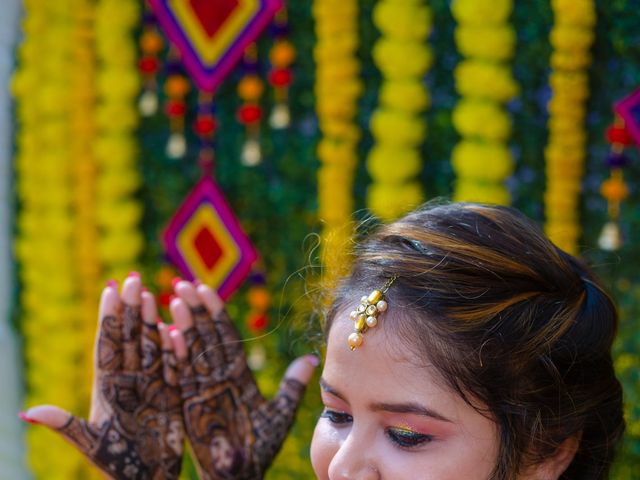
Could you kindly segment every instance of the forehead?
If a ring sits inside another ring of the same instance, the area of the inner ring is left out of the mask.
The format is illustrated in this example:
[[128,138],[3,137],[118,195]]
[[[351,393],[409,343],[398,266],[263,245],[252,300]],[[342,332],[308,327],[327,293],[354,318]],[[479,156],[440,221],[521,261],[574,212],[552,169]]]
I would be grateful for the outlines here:
[[396,325],[401,318],[395,319],[391,311],[382,316],[378,325],[364,333],[363,345],[351,352],[346,338],[354,331],[353,321],[348,317],[348,312],[344,311],[336,315],[329,333],[325,366],[323,374],[326,381],[336,387],[333,383],[340,383],[343,389],[371,392],[380,395],[392,396],[396,393],[400,396],[412,396],[416,400],[421,397],[439,395],[443,392],[450,393],[445,387],[427,358],[421,358],[412,351],[403,339],[399,338]]

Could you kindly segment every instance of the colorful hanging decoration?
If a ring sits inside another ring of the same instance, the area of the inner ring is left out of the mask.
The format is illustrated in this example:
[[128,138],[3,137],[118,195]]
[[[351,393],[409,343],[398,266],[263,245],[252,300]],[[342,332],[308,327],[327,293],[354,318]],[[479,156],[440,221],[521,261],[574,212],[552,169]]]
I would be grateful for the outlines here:
[[410,0],[402,2],[391,0],[380,0],[374,8],[373,17],[374,23],[382,35],[373,48],[374,61],[384,77],[379,96],[379,105],[372,117],[371,130],[376,142],[367,159],[367,167],[373,182],[369,187],[367,195],[367,204],[373,213],[387,221],[398,217],[423,201],[424,195],[420,182],[416,177],[422,169],[420,147],[426,135],[426,125],[422,113],[429,107],[430,99],[423,78],[433,61],[433,54],[430,47],[425,43],[432,26],[432,13],[425,0]]
[[176,265],[184,278],[190,280],[197,279],[212,286],[224,300],[228,299],[250,272],[251,266],[257,257],[257,253],[247,237],[215,182],[208,176],[203,176],[182,204],[170,222],[162,237],[168,258]]
[[322,261],[325,267],[324,282],[329,287],[348,267],[349,242],[352,234],[353,192],[354,172],[357,165],[357,145],[361,134],[356,123],[357,102],[362,90],[359,61],[356,56],[358,45],[358,0],[314,0],[313,11],[317,41],[313,52],[316,64],[315,87],[317,113],[322,137],[317,148],[317,154],[321,164],[318,173],[318,217],[324,224],[322,235]]
[[586,104],[589,94],[587,69],[591,62],[590,48],[594,38],[594,28],[596,21],[595,1],[591,0],[555,0],[551,3],[554,14],[554,25],[550,34],[550,41],[554,49],[551,58],[550,84],[553,92],[548,106],[549,114],[549,137],[545,152],[547,183],[544,200],[545,204],[545,231],[549,238],[561,248],[571,254],[578,254],[578,240],[581,234],[579,214],[579,204],[585,157],[586,134],[584,122],[586,113]]
[[241,58],[245,50],[259,35],[272,19],[276,12],[282,5],[281,0],[227,0],[215,2],[203,0],[186,1],[166,0],[149,0],[160,25],[180,53],[183,62],[192,79],[200,89],[213,92]]
[[[254,335],[260,335],[265,333],[269,326],[269,310],[272,301],[270,293],[267,286],[266,275],[262,267],[254,269],[249,278],[250,287],[247,293],[247,302],[250,309],[246,319],[246,325],[249,332]],[[250,345],[247,358],[250,366],[253,371],[259,371],[264,369],[266,365],[267,353],[263,343],[261,342],[254,342]]]
[[514,54],[516,37],[513,27],[507,23],[513,7],[513,0],[500,0],[489,2],[479,2],[475,0],[454,0],[451,5],[452,14],[458,23],[455,30],[456,45],[463,59],[457,66],[454,73],[456,89],[461,97],[453,111],[453,123],[461,138],[453,150],[451,159],[456,176],[453,197],[455,201],[475,201],[499,204],[510,204],[510,196],[504,181],[513,173],[513,160],[507,143],[511,133],[511,121],[504,105],[518,94],[518,87],[514,79],[508,62]]
[[166,66],[167,78],[164,86],[164,90],[166,95],[165,112],[169,119],[170,133],[166,147],[166,155],[170,158],[176,159],[184,157],[187,151],[187,146],[185,134],[186,97],[190,89],[190,83],[183,73],[179,54],[173,46],[169,51],[169,56]]
[[277,130],[287,128],[290,124],[290,111],[288,103],[288,91],[293,79],[291,67],[295,59],[296,54],[294,46],[288,39],[288,16],[286,8],[283,6],[276,14],[271,30],[274,38],[274,42],[269,55],[271,66],[271,70],[269,74],[269,82],[272,86],[274,90],[274,104],[269,119],[269,123],[272,128]]
[[145,12],[143,20],[143,29],[139,42],[142,55],[140,59],[138,67],[143,81],[143,89],[139,99],[138,107],[142,116],[149,117],[155,114],[158,109],[158,95],[157,76],[160,66],[159,55],[164,47],[164,41],[158,30],[156,19],[147,1],[145,1]]
[[[221,193],[211,177],[214,164],[214,140],[218,126],[214,113],[214,94],[217,87],[244,54],[247,64],[257,63],[253,43],[281,6],[281,0],[240,0],[217,2],[193,1],[149,0],[160,25],[174,46],[176,54],[172,60],[177,61],[178,54],[187,71],[199,89],[198,112],[193,128],[200,142],[198,160],[203,172],[203,177],[172,218],[163,236],[168,258],[173,261],[185,277],[191,279],[198,278],[216,288],[224,299],[230,297],[246,276],[257,255]],[[259,143],[259,124],[262,114],[258,101],[262,92],[262,86],[255,76],[248,74],[240,85],[239,94],[244,102],[237,116],[247,127],[247,140],[243,149],[242,160],[246,165],[257,165],[261,159]],[[168,155],[175,157],[182,156],[186,151],[185,134],[179,130],[184,127],[186,80],[182,77],[172,96],[168,88],[169,104],[168,113],[173,112],[171,142],[176,149],[168,148]]]
[[241,157],[242,164],[249,167],[255,166],[261,163],[262,157],[260,142],[260,125],[262,118],[262,108],[260,105],[260,100],[264,91],[264,83],[259,74],[257,47],[254,42],[246,49],[242,63],[243,77],[238,84],[237,91],[238,95],[243,102],[237,112],[237,120],[245,126],[245,141],[242,148]]
[[640,89],[615,104],[614,109],[616,113],[614,123],[607,129],[606,138],[611,147],[605,162],[610,169],[610,177],[601,184],[601,194],[608,202],[608,220],[605,224],[598,240],[598,244],[601,249],[609,251],[615,251],[622,247],[623,239],[619,223],[621,204],[629,195],[629,189],[624,180],[624,169],[630,164],[630,160],[625,152],[625,148],[635,144],[640,145]]

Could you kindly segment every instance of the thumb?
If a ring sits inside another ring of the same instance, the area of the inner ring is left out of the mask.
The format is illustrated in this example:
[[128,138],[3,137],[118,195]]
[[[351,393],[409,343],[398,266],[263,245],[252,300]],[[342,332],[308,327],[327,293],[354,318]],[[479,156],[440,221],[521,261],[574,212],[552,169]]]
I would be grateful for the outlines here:
[[[279,391],[274,399],[264,405],[261,415],[256,416],[261,420],[254,424],[254,430],[258,433],[254,447],[254,462],[258,472],[264,472],[272,462],[281,446],[293,422],[299,404],[303,396],[306,386],[312,378],[315,369],[319,363],[319,359],[312,355],[306,355],[293,361],[288,368],[280,385]],[[263,478],[261,473],[254,478]]]
[[307,385],[311,379],[315,369],[319,363],[318,357],[311,355],[305,355],[294,360],[289,366],[286,371],[277,394],[272,402],[272,407],[275,411],[274,413],[286,418],[286,422],[289,423],[293,421],[298,405],[302,399]]
[[319,364],[319,359],[314,355],[307,355],[298,358],[291,363],[287,369],[284,376],[283,385],[281,385],[281,391],[286,380],[293,380],[299,383],[304,387],[306,387],[311,379],[316,368]]
[[49,405],[42,405],[30,409],[26,412],[19,415],[25,421],[34,424],[43,425],[55,431],[61,435],[68,441],[77,447],[83,454],[88,454],[91,447],[95,442],[97,434],[93,432],[90,426],[85,420],[75,416],[68,412],[58,407]]
[[55,430],[59,429],[69,422],[72,415],[58,407],[47,405],[43,405],[41,406],[33,407],[26,412],[19,415],[25,421],[29,423],[43,425]]

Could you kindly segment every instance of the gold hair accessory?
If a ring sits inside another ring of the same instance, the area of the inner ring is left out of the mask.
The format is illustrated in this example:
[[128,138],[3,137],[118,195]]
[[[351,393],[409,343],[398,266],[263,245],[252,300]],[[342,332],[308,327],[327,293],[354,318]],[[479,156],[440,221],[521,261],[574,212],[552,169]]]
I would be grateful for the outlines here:
[[381,290],[374,290],[367,296],[363,296],[357,309],[350,313],[350,317],[354,322],[354,327],[355,331],[349,335],[348,340],[349,348],[353,351],[363,343],[363,334],[370,328],[377,326],[379,314],[386,311],[389,307],[384,296],[397,277],[394,274],[385,284]]

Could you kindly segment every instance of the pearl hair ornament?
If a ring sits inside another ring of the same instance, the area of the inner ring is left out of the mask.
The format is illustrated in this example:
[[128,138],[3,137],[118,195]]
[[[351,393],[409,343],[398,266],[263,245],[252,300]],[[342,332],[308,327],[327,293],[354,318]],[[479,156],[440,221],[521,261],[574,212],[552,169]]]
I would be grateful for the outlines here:
[[350,317],[354,322],[354,332],[349,335],[348,340],[348,346],[352,351],[362,345],[363,341],[363,335],[369,328],[373,328],[377,326],[379,321],[378,316],[389,308],[384,295],[397,278],[394,274],[385,284],[381,290],[374,290],[367,296],[363,296],[358,307],[350,313]]

